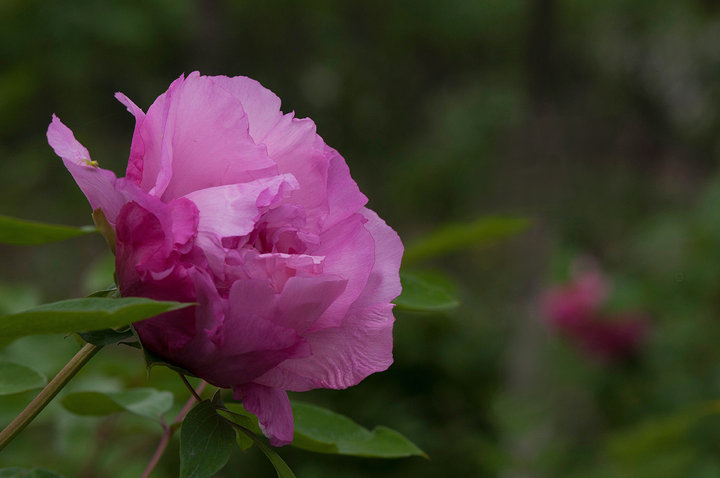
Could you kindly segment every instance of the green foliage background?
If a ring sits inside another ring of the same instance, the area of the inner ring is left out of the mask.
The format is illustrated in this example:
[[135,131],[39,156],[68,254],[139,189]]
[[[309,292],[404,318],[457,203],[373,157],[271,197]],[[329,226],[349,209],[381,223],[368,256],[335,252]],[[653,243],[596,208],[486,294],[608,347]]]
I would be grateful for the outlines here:
[[[720,8],[712,1],[652,2],[643,0],[327,1],[112,0],[90,1],[0,0],[0,214],[78,226],[91,222],[87,202],[44,140],[51,113],[57,113],[100,164],[121,173],[129,151],[133,120],[111,94],[121,90],[144,109],[182,72],[251,76],[281,96],[284,110],[313,118],[326,142],[342,153],[373,208],[409,242],[449,222],[469,222],[488,214],[515,214],[533,219],[531,230],[496,247],[466,250],[421,264],[445,271],[456,279],[462,306],[434,314],[397,311],[394,367],[350,390],[306,392],[300,399],[332,407],[366,426],[388,425],[414,440],[432,459],[367,460],[279,450],[299,477],[446,477],[712,477],[720,475],[720,423],[715,402],[720,396],[720,186],[717,176],[720,122]],[[74,417],[56,403],[0,456],[0,466],[41,466],[75,477],[139,477],[162,433],[158,425],[126,414],[103,419]],[[645,310],[653,319],[651,338],[634,362],[607,366],[589,360],[542,326],[535,299],[547,284],[564,279],[570,259],[581,252],[598,258],[614,281],[613,307]],[[92,292],[112,282],[106,248],[101,238],[90,236],[41,247],[0,247],[0,313]],[[188,397],[173,374],[157,367],[147,379],[140,354],[132,348],[114,347],[102,351],[71,385],[69,392],[151,386],[175,393],[175,413]],[[70,336],[26,337],[0,349],[0,358],[27,363],[51,377],[78,347]],[[274,476],[258,449],[235,452],[221,476]],[[33,395],[29,392],[0,398],[0,423],[7,423]],[[154,476],[178,476],[176,440]]]

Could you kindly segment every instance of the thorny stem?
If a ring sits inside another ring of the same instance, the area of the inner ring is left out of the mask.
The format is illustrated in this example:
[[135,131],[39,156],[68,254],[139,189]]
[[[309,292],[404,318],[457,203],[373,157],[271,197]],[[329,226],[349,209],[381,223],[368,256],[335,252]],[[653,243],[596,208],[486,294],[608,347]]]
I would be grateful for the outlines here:
[[185,377],[181,375],[186,385],[191,391],[192,395],[186,403],[171,425],[163,423],[163,434],[159,443],[151,459],[143,473],[141,478],[148,478],[156,466],[163,455],[169,443],[176,428],[174,425],[181,423],[196,401],[202,401],[199,395],[203,390],[207,384],[203,380],[195,391]]
[[45,407],[88,361],[99,351],[102,347],[87,343],[81,349],[44,388],[26,407],[0,434],[0,451],[21,432]]

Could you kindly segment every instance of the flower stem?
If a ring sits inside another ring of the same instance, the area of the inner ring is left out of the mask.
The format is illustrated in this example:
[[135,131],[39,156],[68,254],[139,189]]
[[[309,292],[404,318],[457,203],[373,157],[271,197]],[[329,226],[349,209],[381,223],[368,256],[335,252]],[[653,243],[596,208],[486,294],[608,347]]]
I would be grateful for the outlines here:
[[192,408],[196,401],[201,401],[198,394],[202,392],[207,383],[203,381],[198,386],[197,393],[191,386],[190,388],[193,392],[191,396],[172,424],[168,425],[163,422],[163,434],[159,443],[151,459],[143,473],[141,478],[148,478],[158,463],[165,451],[176,428],[176,425],[182,422],[185,416]]
[[[199,395],[199,394],[192,386],[187,379],[184,374],[179,374],[180,377],[185,385],[191,393],[195,399],[199,402],[203,400],[202,399]],[[204,389],[204,384],[203,387]]]
[[45,407],[88,361],[99,351],[102,347],[87,343],[81,349],[44,388],[26,407],[0,434],[0,451],[21,432]]

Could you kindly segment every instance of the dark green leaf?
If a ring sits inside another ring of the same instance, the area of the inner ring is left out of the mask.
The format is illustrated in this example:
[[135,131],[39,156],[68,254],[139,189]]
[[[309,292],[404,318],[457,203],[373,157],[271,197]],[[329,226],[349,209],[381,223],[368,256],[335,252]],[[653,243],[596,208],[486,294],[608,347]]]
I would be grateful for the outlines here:
[[63,478],[61,475],[51,471],[39,468],[27,469],[23,469],[14,467],[12,468],[4,468],[0,469],[0,478]]
[[400,275],[403,289],[401,295],[394,300],[398,307],[414,310],[427,311],[437,311],[450,309],[459,306],[455,285],[447,277],[435,272],[415,272],[411,273],[402,271]]
[[46,377],[39,372],[27,366],[11,362],[0,362],[0,395],[7,395],[44,387],[47,382]]
[[0,478],[63,478],[61,475],[51,471],[39,468],[27,469],[23,469],[14,467],[12,468],[4,468],[0,469]]
[[35,245],[58,241],[97,232],[99,231],[93,226],[88,226],[78,227],[48,224],[37,222],[24,220],[0,215],[0,243],[4,244],[19,245]]
[[13,338],[28,335],[72,332],[82,330],[92,330],[122,326],[172,310],[176,310],[193,305],[175,302],[161,302],[143,298],[129,297],[116,299],[102,298],[94,298],[72,299],[43,305],[17,313],[0,316],[0,337],[7,338]]
[[128,339],[137,344],[133,331],[128,327],[120,330],[110,329],[104,329],[78,333],[82,339],[89,343],[100,346],[104,346],[114,344]]
[[294,478],[295,476],[291,469],[277,453],[256,435],[262,435],[256,416],[245,410],[241,403],[230,403],[224,405],[224,409],[218,410],[218,413],[232,422],[236,425],[236,440],[238,445],[241,449],[245,450],[255,443],[262,452],[263,452],[274,467],[279,478]]
[[86,416],[102,416],[124,411],[124,409],[104,393],[92,391],[79,392],[71,393],[63,397],[61,401],[62,406],[68,411],[77,415]]
[[254,433],[240,426],[238,430],[243,433],[252,440],[265,455],[268,459],[275,469],[278,478],[296,478],[296,476],[285,462],[271,447],[266,444]]
[[407,265],[413,262],[423,260],[470,247],[487,247],[505,238],[519,233],[526,229],[531,223],[528,219],[516,217],[484,217],[472,222],[464,224],[448,225],[406,246],[403,258],[403,264]]
[[165,359],[159,357],[147,349],[143,347],[143,352],[146,364],[146,368],[149,373],[149,370],[156,366],[164,366],[169,368],[183,375],[192,377],[196,376],[180,366]]
[[173,401],[172,393],[149,388],[139,388],[116,392],[100,392],[88,391],[71,393],[62,398],[61,404],[69,411],[77,415],[94,416],[101,416],[123,411],[128,411],[134,414],[157,420],[172,407]]
[[188,414],[182,424],[180,434],[180,478],[201,478],[210,477],[224,467],[236,442],[235,432],[230,424],[218,414],[209,400],[204,400],[194,407]]
[[[318,406],[294,401],[292,405],[295,425],[295,440],[292,445],[303,449],[306,442],[297,439],[301,437],[312,440],[313,445],[304,449],[319,452],[368,457],[391,458],[413,456],[426,456],[423,451],[399,433],[386,427],[379,426],[370,431],[344,416]],[[316,448],[317,443],[334,446],[337,450]]]
[[687,439],[687,435],[694,423],[705,415],[705,411],[698,409],[682,410],[667,416],[654,417],[631,426],[614,432],[610,435],[606,445],[606,455],[617,463],[630,463],[638,461],[656,459],[658,451],[665,453],[669,452],[680,445]]

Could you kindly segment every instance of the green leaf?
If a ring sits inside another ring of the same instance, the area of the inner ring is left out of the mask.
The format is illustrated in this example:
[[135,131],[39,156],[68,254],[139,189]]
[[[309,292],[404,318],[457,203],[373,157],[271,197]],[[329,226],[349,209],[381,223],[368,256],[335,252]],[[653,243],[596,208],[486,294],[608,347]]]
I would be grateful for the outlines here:
[[114,329],[104,329],[78,333],[82,339],[89,343],[99,346],[104,346],[114,344],[124,340],[131,339],[127,345],[131,345],[139,347],[139,343],[135,339],[135,335],[130,327],[118,330]]
[[471,247],[486,247],[494,244],[502,239],[519,233],[525,230],[531,223],[528,219],[517,217],[485,217],[469,223],[448,225],[406,246],[403,258],[403,265]]
[[255,443],[262,452],[263,452],[274,467],[279,478],[295,478],[294,473],[279,455],[269,446],[262,441],[257,435],[262,435],[256,416],[249,412],[239,403],[231,403],[227,404],[223,404],[224,409],[218,410],[218,413],[232,422],[235,426],[237,436],[236,440],[241,449],[245,450]]
[[241,432],[246,434],[258,447],[265,455],[273,466],[277,474],[278,478],[296,478],[296,476],[286,463],[271,447],[266,444],[254,433],[241,426],[237,428]]
[[[426,456],[424,452],[396,431],[380,426],[370,431],[344,416],[321,407],[293,400],[292,405],[294,420],[294,438],[291,445],[297,448],[320,453],[336,454],[369,457],[394,458],[412,456]],[[229,403],[225,405],[227,412],[219,411],[227,418],[251,432],[262,434],[255,417],[238,403]]]
[[112,286],[106,289],[94,292],[86,297],[93,298],[97,297],[102,298],[119,298],[120,294],[118,288],[114,286]]
[[[399,433],[386,427],[379,426],[370,431],[344,416],[321,407],[305,403],[293,401],[292,406],[295,425],[295,439],[291,445],[312,451],[366,457],[394,458],[412,456],[426,456],[424,452],[406,438]],[[330,451],[331,449],[320,449],[313,445],[305,448],[306,442],[297,439],[302,437],[313,442],[336,447],[338,451]]]
[[201,478],[210,477],[225,466],[236,443],[235,432],[230,424],[217,413],[209,400],[204,400],[195,406],[187,415],[182,424],[180,434],[180,478]]
[[6,216],[0,215],[0,243],[14,245],[35,245],[58,241],[97,232],[99,231],[93,226],[76,227],[41,223],[32,221],[23,220]]
[[28,284],[18,284],[14,283],[10,284],[0,284],[0,314],[5,314],[14,313],[32,307],[37,306],[40,302],[40,294],[36,286]]
[[234,423],[243,427],[254,433],[262,435],[262,432],[258,424],[258,421],[255,415],[245,410],[241,403],[228,403],[223,405],[224,408],[218,410],[218,413]]
[[90,416],[102,416],[117,412],[128,411],[134,414],[157,420],[173,406],[173,394],[168,391],[161,391],[150,388],[137,388],[118,392],[102,392],[88,391],[71,393],[62,398],[61,403],[65,409],[77,415]]
[[182,367],[163,358],[159,357],[147,349],[143,347],[143,352],[146,364],[146,368],[148,372],[155,366],[164,366],[169,368],[177,372],[182,375],[193,377],[196,376]]
[[143,298],[130,297],[118,299],[95,298],[71,299],[43,305],[17,313],[0,316],[0,338],[14,338],[29,335],[41,334],[60,333],[116,327],[122,326],[154,316],[164,312],[185,308],[195,304],[172,302],[161,302]]
[[39,372],[27,366],[11,362],[0,362],[0,395],[7,395],[40,388],[45,386],[47,382],[46,377]]
[[689,410],[682,410],[667,416],[653,417],[624,429],[613,432],[608,438],[606,444],[606,454],[615,463],[630,463],[655,460],[659,453],[665,453],[670,452],[687,440],[687,435],[694,423],[705,415],[708,411],[701,408],[696,408]]
[[10,468],[4,468],[0,469],[0,478],[63,478],[61,475],[51,471],[39,468],[27,469],[23,469],[15,467]]
[[431,272],[427,271],[410,273],[405,271],[401,271],[400,276],[403,289],[401,295],[393,301],[399,307],[412,310],[427,311],[439,311],[453,308],[459,305],[456,288],[450,279],[436,272]]
[[79,392],[71,393],[63,397],[60,404],[68,411],[74,414],[84,416],[103,416],[124,411],[122,407],[114,401],[105,393],[92,391]]
[[236,442],[242,451],[245,451],[252,447],[254,441],[243,431],[238,428],[235,428],[236,438]]

